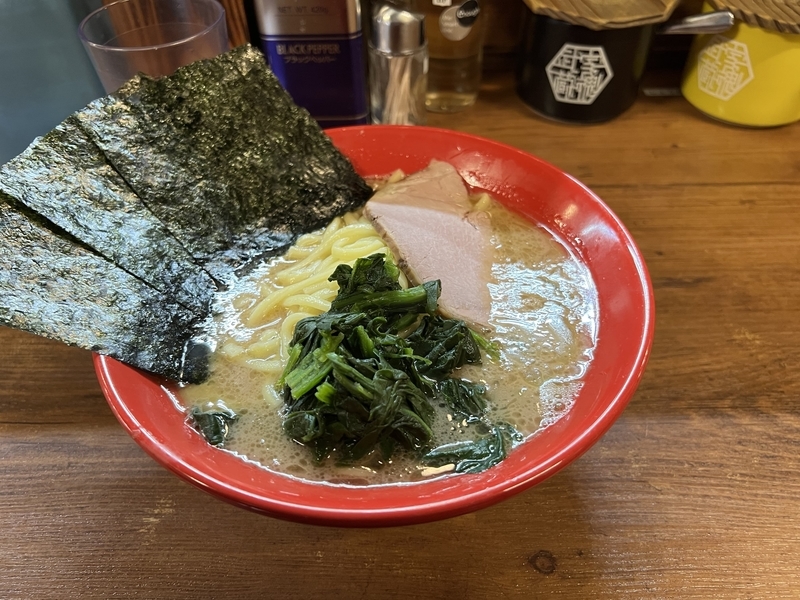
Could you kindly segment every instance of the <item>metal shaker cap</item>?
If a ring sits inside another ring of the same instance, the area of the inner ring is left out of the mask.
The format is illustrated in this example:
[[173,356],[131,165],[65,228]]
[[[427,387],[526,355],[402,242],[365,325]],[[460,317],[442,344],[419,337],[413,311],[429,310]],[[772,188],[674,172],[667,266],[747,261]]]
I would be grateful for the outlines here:
[[407,54],[415,52],[425,44],[424,15],[400,9],[389,5],[385,5],[376,11],[373,18],[371,40],[372,46],[381,52],[389,54]]

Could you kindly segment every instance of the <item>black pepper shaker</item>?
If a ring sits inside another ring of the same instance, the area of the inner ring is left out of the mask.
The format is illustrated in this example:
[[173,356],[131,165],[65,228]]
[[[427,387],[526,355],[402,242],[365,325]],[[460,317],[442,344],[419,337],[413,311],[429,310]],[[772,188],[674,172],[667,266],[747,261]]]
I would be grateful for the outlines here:
[[372,21],[369,49],[370,84],[370,98],[373,124],[421,125],[425,123],[425,95],[427,87],[428,55],[423,15],[418,14],[386,5],[377,10]]

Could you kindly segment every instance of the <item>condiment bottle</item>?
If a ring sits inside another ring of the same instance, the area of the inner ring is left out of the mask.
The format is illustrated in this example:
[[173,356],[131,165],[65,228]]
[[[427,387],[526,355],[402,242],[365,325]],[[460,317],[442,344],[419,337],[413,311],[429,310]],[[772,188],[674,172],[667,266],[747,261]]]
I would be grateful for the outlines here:
[[430,60],[426,106],[428,110],[435,112],[456,112],[472,105],[476,100],[481,79],[483,44],[483,19],[478,0],[412,0],[413,9],[424,14],[425,18]]
[[367,87],[360,0],[247,0],[253,6],[245,5],[246,11],[254,17],[260,35],[261,47],[272,70],[297,105],[307,109],[323,128],[368,123]]
[[369,47],[370,98],[373,124],[420,125],[425,123],[425,94],[427,85],[428,55],[423,15],[385,5],[376,11],[372,23]]

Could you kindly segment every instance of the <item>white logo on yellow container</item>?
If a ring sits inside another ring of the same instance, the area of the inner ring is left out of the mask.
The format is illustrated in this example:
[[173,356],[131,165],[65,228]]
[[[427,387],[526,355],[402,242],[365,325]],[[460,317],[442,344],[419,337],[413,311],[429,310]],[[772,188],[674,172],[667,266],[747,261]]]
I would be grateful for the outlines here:
[[721,35],[715,35],[698,55],[698,86],[700,90],[714,97],[724,101],[729,100],[751,81],[754,77],[747,45],[741,42],[735,41]]

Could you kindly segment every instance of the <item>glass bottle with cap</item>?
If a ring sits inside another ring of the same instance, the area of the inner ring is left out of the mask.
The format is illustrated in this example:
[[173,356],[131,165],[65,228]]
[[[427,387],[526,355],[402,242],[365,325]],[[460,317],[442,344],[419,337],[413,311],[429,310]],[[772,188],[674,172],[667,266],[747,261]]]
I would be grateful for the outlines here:
[[430,62],[426,106],[430,112],[451,113],[463,110],[473,105],[478,95],[482,72],[484,25],[484,17],[480,5],[486,0],[411,0],[411,9],[425,15]]
[[424,25],[424,16],[386,4],[375,11],[371,26],[371,35],[369,47],[370,97],[373,124],[421,125],[425,123],[425,97],[427,85],[428,56]]

